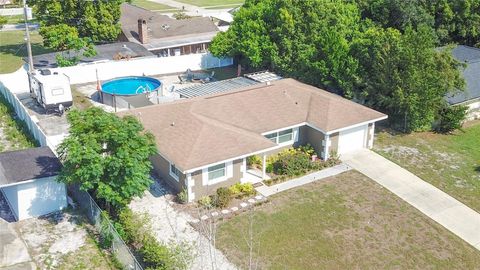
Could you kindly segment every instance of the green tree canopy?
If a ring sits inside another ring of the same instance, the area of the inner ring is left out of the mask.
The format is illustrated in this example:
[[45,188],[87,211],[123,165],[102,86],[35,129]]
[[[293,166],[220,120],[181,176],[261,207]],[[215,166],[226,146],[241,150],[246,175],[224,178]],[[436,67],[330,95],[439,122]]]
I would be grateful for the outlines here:
[[235,56],[242,62],[254,68],[269,68],[286,76],[290,76],[315,85],[349,96],[352,92],[352,82],[358,62],[350,56],[350,44],[356,35],[360,26],[360,17],[356,4],[349,4],[339,0],[332,1],[326,0],[251,0],[245,2],[244,6],[234,15],[234,21],[227,32],[217,34],[209,49],[216,56]]
[[458,70],[460,64],[452,58],[451,49],[438,50],[434,49],[435,35],[431,32],[429,27],[420,26],[417,32],[411,27],[407,27],[404,34],[393,28],[386,29],[375,27],[368,29],[361,38],[357,39],[353,47],[353,53],[360,64],[358,75],[359,79],[356,86],[359,96],[364,98],[367,104],[388,114],[391,122],[402,127],[405,131],[422,130],[429,130],[438,112],[444,106],[446,94],[464,88],[464,82]]
[[156,149],[153,135],[145,131],[142,125],[133,116],[127,116],[120,118],[113,114],[105,112],[99,108],[91,108],[84,111],[73,110],[69,112],[67,118],[70,124],[70,134],[59,146],[57,150],[64,166],[59,176],[59,181],[69,184],[75,183],[79,184],[82,190],[94,192],[98,199],[103,199],[106,203],[118,209],[128,204],[134,196],[142,196],[145,190],[149,188],[152,181],[149,174],[152,167],[149,157],[156,153]]
[[61,53],[57,54],[57,63],[61,66],[68,66],[75,65],[79,59],[79,53],[87,57],[94,56],[96,52],[88,38],[80,38],[76,28],[63,24],[56,25],[48,26],[40,28],[40,33],[43,38],[44,47],[50,48],[56,51],[61,51]]
[[368,18],[384,28],[391,27],[399,30],[403,32],[409,26],[416,28],[421,25],[429,25],[437,35],[439,39],[439,45],[444,45],[453,42],[467,45],[480,47],[480,0],[352,0],[350,1],[358,3],[363,18]]
[[120,26],[118,22],[120,17],[120,5],[124,0],[94,0],[90,1],[80,0],[51,0],[47,1],[39,0],[32,0],[28,2],[33,5],[35,13],[41,24],[41,27],[64,24],[76,28],[80,37],[87,37],[95,43],[111,42],[116,40],[121,31]]

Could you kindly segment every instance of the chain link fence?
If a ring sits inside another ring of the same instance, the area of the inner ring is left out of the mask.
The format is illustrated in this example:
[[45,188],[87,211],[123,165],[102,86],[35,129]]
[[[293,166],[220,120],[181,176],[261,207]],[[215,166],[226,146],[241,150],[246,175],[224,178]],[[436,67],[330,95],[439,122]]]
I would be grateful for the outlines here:
[[78,207],[82,210],[89,220],[101,234],[103,237],[107,236],[108,240],[108,244],[110,249],[119,263],[126,269],[131,270],[143,270],[143,269],[135,257],[120,236],[110,221],[102,215],[102,211],[93,199],[87,192],[80,190],[77,185],[71,185],[68,189],[75,200]]

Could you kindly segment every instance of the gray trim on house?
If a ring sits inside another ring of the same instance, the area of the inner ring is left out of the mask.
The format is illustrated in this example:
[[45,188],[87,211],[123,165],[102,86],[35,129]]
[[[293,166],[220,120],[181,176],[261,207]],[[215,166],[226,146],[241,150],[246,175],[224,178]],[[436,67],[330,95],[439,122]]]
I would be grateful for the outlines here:
[[49,147],[39,147],[23,150],[6,152],[0,153],[0,186],[5,185],[13,184],[34,179],[49,177],[57,175],[61,171],[62,165],[58,159]]

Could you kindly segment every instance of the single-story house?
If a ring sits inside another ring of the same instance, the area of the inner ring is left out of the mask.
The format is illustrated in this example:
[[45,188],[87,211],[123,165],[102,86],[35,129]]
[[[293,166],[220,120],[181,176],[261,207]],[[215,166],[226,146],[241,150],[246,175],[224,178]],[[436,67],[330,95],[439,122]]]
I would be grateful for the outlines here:
[[67,205],[67,196],[65,184],[56,182],[56,178],[62,166],[60,162],[49,147],[39,147],[23,150],[6,152],[0,153],[0,190],[7,201],[14,216],[17,221],[33,217],[41,216],[52,212],[64,209]]
[[447,96],[447,101],[452,105],[465,105],[469,107],[469,118],[480,118],[480,49],[463,45],[459,45],[452,50],[453,57],[460,62],[466,65],[464,69],[461,70],[466,83],[465,91],[457,93],[453,95]]
[[[84,64],[112,60],[130,59],[135,58],[142,57],[155,56],[138,43],[130,42],[118,42],[112,43],[99,45],[95,45],[94,48],[96,52],[96,55],[91,57],[86,57],[81,54],[76,52],[72,50],[71,53],[73,55],[78,55],[79,59],[79,64]],[[38,55],[33,55],[33,64],[34,68],[38,69],[51,68],[55,68],[59,67],[57,63],[56,57],[60,52],[55,52],[53,53],[49,53]],[[23,58],[26,63],[28,63],[28,57]]]
[[[151,158],[155,171],[173,187],[178,191],[186,189],[188,193],[188,200],[192,201],[214,192],[217,188],[229,186],[238,182],[251,182],[256,177],[247,172],[246,160],[249,156],[258,155],[262,157],[265,169],[266,157],[284,148],[310,143],[321,159],[328,159],[330,153],[335,152],[340,155],[363,148],[371,148],[373,144],[375,122],[386,119],[386,115],[331,93],[292,79],[280,79],[280,80],[257,84],[226,92],[180,100],[174,102],[140,108],[120,113],[120,115],[135,115],[155,137],[159,153]],[[266,177],[264,168],[260,181]]]
[[159,56],[173,56],[206,52],[213,37],[220,31],[210,17],[194,17],[187,19],[178,20],[165,15],[138,7],[124,2],[121,6],[121,14],[120,21],[122,33],[120,33],[119,41],[128,41],[138,43],[145,47],[146,49]]

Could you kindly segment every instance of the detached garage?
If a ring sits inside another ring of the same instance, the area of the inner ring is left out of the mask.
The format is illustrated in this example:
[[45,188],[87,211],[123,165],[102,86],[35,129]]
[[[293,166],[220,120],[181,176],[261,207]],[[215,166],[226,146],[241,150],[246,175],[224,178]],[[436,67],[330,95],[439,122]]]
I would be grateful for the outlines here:
[[67,206],[67,197],[65,184],[56,182],[56,178],[62,166],[58,159],[48,147],[40,147],[24,150],[0,153],[0,189],[10,208],[17,221],[46,214],[63,209]]

